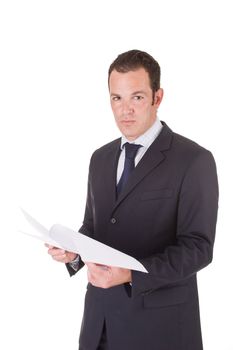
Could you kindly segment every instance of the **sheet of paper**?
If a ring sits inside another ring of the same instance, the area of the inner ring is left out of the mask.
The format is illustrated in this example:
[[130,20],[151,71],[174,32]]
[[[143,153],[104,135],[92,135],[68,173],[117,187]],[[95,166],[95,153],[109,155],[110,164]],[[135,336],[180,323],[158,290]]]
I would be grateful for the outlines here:
[[50,235],[49,230],[46,228],[35,219],[23,209],[21,207],[21,210],[26,220],[29,224],[30,229],[31,233],[25,232],[25,229],[19,231],[27,235],[38,239],[42,241],[58,248],[62,248],[62,247],[57,241],[53,240],[51,236]]
[[139,271],[147,273],[147,271],[141,263],[134,258],[115,249],[82,234],[64,226],[57,224],[53,225],[50,230],[47,229],[24,210],[22,210],[25,218],[35,232],[31,233],[22,232],[27,234],[35,238],[39,239],[56,247],[62,248],[79,254],[83,261],[96,263],[105,265],[121,267]]

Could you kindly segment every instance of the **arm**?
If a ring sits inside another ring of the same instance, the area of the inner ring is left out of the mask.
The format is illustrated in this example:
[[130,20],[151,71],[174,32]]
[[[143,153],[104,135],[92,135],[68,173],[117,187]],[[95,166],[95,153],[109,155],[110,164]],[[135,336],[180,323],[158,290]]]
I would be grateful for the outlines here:
[[206,266],[212,261],[213,248],[218,205],[218,187],[216,169],[214,160],[210,152],[206,151],[198,155],[189,167],[184,177],[179,198],[177,217],[177,237],[176,244],[167,247],[164,252],[141,260],[141,262],[149,272],[148,274],[135,271],[132,272],[132,294],[137,294],[144,293],[150,290],[154,290],[167,285],[178,282],[190,276]]
[[58,262],[65,263],[71,277],[73,275],[77,272],[82,268],[84,264],[79,257],[78,254],[71,252],[46,244],[45,245],[48,249],[48,253],[54,260]]

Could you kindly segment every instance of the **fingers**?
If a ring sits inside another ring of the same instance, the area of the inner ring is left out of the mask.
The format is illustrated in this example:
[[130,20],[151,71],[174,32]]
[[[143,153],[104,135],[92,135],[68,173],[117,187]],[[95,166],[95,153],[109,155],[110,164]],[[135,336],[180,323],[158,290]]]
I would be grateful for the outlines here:
[[109,284],[109,281],[111,277],[111,267],[99,264],[89,263],[91,262],[85,262],[86,265],[88,269],[87,268],[87,273],[88,281],[94,286],[104,288],[108,288]]
[[88,269],[89,270],[95,270],[96,266],[96,264],[89,262],[84,262]]
[[112,287],[118,285],[128,282],[132,282],[132,277],[131,270],[126,269],[122,268],[108,266],[90,263],[86,261],[86,264],[88,268],[87,274],[88,280],[91,284],[97,287],[106,288]]
[[97,268],[102,269],[100,270],[110,271],[111,269],[112,268],[106,265],[98,264],[96,264]]
[[58,257],[64,255],[65,255],[66,251],[62,249],[53,247],[49,247],[48,252],[48,254],[52,256],[53,257]]
[[103,273],[105,273],[109,275],[111,271],[111,267],[104,265],[98,264],[87,262],[85,263],[88,269],[89,273],[89,275],[96,276],[103,276]]
[[54,247],[50,245],[46,245],[46,246],[48,249],[48,254],[55,260],[59,262],[63,262],[64,263],[68,262],[68,256],[66,251],[62,249]]
[[49,244],[45,243],[45,245],[48,249],[48,254],[55,260],[59,262],[65,263],[69,263],[74,260],[77,256],[77,254],[72,252],[67,251],[63,249],[55,247]]
[[108,271],[112,268],[111,267],[106,265],[92,263],[90,262],[85,262],[86,265],[88,269],[92,270],[93,271],[97,271],[98,273],[99,269],[103,270]]
[[52,248],[55,247],[47,243],[44,243],[45,247],[50,248]]

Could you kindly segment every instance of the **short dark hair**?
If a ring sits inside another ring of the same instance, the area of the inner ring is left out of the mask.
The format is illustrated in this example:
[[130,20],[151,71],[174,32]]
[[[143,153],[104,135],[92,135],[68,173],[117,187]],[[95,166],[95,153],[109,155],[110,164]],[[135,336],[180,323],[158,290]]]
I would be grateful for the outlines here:
[[108,83],[111,74],[113,70],[122,73],[126,73],[130,71],[134,71],[138,69],[143,68],[147,71],[149,76],[150,84],[153,94],[160,88],[160,77],[161,73],[159,64],[152,56],[147,53],[143,51],[137,50],[131,50],[120,54],[112,63],[109,68],[108,75]]

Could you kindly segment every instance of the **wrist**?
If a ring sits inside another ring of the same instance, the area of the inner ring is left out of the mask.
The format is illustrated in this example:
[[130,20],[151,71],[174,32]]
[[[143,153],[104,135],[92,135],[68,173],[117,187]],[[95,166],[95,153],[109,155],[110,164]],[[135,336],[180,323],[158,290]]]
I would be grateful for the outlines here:
[[70,261],[70,263],[74,263],[79,261],[80,258],[78,254],[76,254],[72,257],[74,258]]

